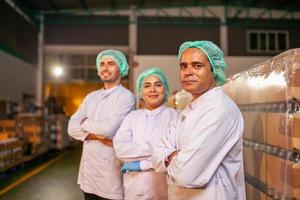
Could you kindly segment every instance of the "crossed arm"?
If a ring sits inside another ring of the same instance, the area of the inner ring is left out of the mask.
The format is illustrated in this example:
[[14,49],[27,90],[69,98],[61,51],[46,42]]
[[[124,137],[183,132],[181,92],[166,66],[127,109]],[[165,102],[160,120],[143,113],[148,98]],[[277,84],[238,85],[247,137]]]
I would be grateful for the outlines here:
[[129,111],[133,109],[135,104],[134,100],[130,96],[122,99],[113,106],[110,111],[107,117],[97,120],[87,117],[88,101],[86,97],[83,102],[79,108],[72,116],[69,122],[68,131],[69,135],[74,138],[81,141],[88,140],[96,140],[108,146],[112,146],[112,140],[111,140],[119,127],[123,119]]

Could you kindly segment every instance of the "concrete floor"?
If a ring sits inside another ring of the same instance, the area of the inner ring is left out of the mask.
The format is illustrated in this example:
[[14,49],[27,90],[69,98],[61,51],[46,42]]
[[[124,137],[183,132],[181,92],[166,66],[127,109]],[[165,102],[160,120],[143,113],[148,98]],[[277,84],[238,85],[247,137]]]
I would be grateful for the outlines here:
[[[0,200],[65,200],[83,200],[83,195],[79,187],[76,183],[80,157],[80,148],[69,150],[65,152],[48,167],[36,175],[19,185],[15,188],[1,196],[0,195]],[[27,174],[23,174],[20,176],[24,176]],[[15,176],[13,179],[17,179]],[[30,170],[34,171],[35,169]],[[29,172],[25,172],[28,174]]]

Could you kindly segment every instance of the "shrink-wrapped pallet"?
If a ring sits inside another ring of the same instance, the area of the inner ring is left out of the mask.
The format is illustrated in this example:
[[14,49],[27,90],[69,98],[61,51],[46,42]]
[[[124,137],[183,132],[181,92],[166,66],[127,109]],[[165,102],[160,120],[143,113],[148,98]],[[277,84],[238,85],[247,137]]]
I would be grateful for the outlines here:
[[285,52],[266,61],[251,67],[250,70],[232,76],[227,83],[223,86],[225,91],[238,105],[242,112],[245,124],[243,137],[244,139],[244,157],[245,175],[247,186],[247,199],[300,199],[300,49],[294,49]]

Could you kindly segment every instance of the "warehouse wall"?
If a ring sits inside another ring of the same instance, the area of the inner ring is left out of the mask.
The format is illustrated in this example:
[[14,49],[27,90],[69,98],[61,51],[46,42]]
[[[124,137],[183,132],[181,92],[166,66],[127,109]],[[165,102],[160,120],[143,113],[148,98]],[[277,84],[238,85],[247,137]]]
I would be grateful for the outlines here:
[[38,28],[37,26],[27,21],[4,1],[0,1],[0,25],[1,29],[0,34],[0,48],[6,51],[31,63],[36,63],[37,59],[37,48]]
[[19,101],[22,99],[22,94],[26,94],[35,95],[36,73],[37,70],[35,66],[21,60],[0,50],[0,78],[1,82],[0,87],[0,99],[6,100]]
[[288,42],[289,49],[296,48],[300,46],[300,39],[299,34],[300,28],[299,23],[300,25],[300,20],[287,20],[289,19],[281,20],[275,20],[261,19],[257,20],[253,24],[254,20],[246,19],[237,19],[228,27],[228,54],[232,56],[273,56],[277,53],[251,53],[247,52],[247,30],[259,30],[268,31],[272,30],[281,31],[287,31],[289,36],[289,44]]
[[58,44],[97,45],[128,45],[128,16],[68,16],[54,15],[50,15],[45,17],[45,31],[44,40],[45,44]]
[[210,40],[220,46],[220,30],[219,26],[220,22],[218,18],[196,18],[188,17],[184,18],[156,17],[139,17],[138,20],[139,23],[138,28],[138,36],[137,40],[138,44],[138,49],[137,54],[144,55],[176,55],[178,51],[178,48],[182,42],[189,40]]

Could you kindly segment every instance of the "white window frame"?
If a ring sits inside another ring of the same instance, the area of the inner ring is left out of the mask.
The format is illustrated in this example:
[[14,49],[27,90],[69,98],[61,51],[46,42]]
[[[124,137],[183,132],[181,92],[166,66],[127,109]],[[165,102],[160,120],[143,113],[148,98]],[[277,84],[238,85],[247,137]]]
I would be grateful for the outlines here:
[[[246,36],[247,44],[247,52],[250,53],[278,53],[284,51],[286,51],[285,50],[281,50],[279,49],[278,36],[280,34],[285,34],[286,46],[286,50],[288,49],[289,49],[289,33],[288,31],[276,30],[247,30]],[[265,34],[266,36],[266,48],[265,50],[261,49],[259,49],[260,47],[260,39],[257,40],[257,43],[258,49],[251,49],[250,46],[251,45],[250,38],[250,34],[253,34],[251,33],[257,34],[258,38],[259,38],[261,33]],[[269,34],[271,33],[275,34],[275,50],[270,50],[269,47]]]

